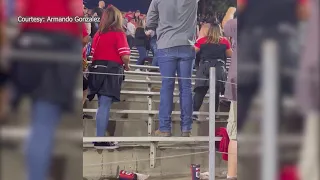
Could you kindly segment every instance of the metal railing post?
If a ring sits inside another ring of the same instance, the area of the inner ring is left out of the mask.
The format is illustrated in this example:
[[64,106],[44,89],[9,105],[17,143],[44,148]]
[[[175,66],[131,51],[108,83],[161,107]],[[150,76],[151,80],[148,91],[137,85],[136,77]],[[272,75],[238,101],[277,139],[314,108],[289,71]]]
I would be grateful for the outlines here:
[[209,82],[210,80],[209,89],[209,133],[209,179],[211,180],[215,180],[215,150],[216,152],[215,143],[215,101],[215,97],[216,75],[216,71],[214,67],[211,67],[210,70],[210,75]]
[[277,180],[277,171],[278,165],[277,161],[278,153],[278,140],[277,142],[279,115],[279,102],[278,104],[279,96],[278,88],[279,74],[279,61],[276,42],[273,40],[266,40],[262,46],[262,68],[263,66],[262,75],[262,91],[263,107],[261,129],[262,156],[261,163],[261,180]]

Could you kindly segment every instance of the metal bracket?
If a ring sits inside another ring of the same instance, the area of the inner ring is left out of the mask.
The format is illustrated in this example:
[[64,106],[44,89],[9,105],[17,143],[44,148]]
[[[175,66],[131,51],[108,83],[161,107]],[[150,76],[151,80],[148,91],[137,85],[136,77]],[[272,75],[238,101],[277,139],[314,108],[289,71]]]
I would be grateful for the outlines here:
[[[150,168],[155,168],[156,160],[157,148],[158,142],[151,142],[150,145]],[[154,129],[154,123],[153,114],[149,114],[148,117],[148,136],[152,136]],[[147,97],[148,101],[148,111],[152,111],[152,97],[151,95]],[[147,91],[150,92],[151,92],[151,83],[148,83],[148,86]],[[151,80],[149,76],[148,77],[147,75],[146,80],[150,81]]]
[[150,168],[155,168],[156,161],[156,157],[157,151],[158,142],[151,142],[150,145]]
[[[153,116],[154,115],[150,114],[148,116],[148,136],[152,136],[154,129],[154,123]],[[147,97],[148,101],[148,111],[152,111],[152,97],[151,95]],[[151,83],[148,83],[148,86],[147,91],[150,92],[151,92]],[[146,79],[149,80],[151,79],[147,76]]]

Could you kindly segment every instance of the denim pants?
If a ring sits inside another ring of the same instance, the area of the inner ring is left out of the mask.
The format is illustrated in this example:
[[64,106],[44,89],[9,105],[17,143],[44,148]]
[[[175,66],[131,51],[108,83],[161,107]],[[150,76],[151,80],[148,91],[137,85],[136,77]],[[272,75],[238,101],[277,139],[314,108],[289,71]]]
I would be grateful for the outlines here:
[[51,162],[51,158],[54,146],[53,146],[55,131],[61,119],[62,112],[60,106],[46,101],[37,100],[33,102],[32,109],[32,117],[31,132],[26,143],[26,162],[28,170],[28,180],[43,180],[47,179],[47,177]]
[[[171,132],[171,116],[173,108],[173,95],[175,84],[175,78],[165,78],[168,77],[175,77],[177,72],[178,77],[187,78],[191,78],[192,74],[193,66],[196,54],[192,46],[180,46],[176,47],[162,49],[158,49],[158,53],[157,55],[160,68],[160,72],[162,77],[162,85],[160,93],[159,120],[159,130],[162,132]],[[192,128],[192,113],[193,109],[192,94],[192,88],[191,79],[178,79],[180,94],[181,126],[181,132],[190,132]]]
[[144,65],[146,57],[147,57],[147,52],[146,47],[140,46],[135,47],[137,48],[139,54],[139,58],[136,64],[139,65]]
[[97,137],[104,137],[106,132],[109,120],[110,111],[112,103],[112,98],[108,96],[106,96],[98,95],[98,107],[96,117],[96,125],[97,133],[96,131]]
[[153,54],[152,66],[160,66],[158,65],[157,54],[157,44],[156,39],[152,38],[150,42],[151,47]]

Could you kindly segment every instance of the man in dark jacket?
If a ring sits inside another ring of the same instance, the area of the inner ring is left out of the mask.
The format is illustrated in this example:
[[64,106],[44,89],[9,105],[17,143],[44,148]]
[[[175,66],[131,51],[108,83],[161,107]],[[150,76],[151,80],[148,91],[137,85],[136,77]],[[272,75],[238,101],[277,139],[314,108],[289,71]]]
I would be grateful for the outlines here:
[[105,2],[102,0],[100,0],[98,6],[95,10],[95,14],[96,12],[98,16],[101,17],[102,15],[103,10],[105,7]]

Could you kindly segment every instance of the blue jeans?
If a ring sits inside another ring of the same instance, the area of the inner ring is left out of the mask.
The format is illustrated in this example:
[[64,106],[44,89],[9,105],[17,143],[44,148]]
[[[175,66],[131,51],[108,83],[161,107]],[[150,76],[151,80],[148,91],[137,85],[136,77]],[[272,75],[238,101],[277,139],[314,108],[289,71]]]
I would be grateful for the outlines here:
[[145,47],[140,46],[136,47],[138,51],[139,54],[139,58],[136,64],[139,65],[144,65],[146,57],[147,57],[147,52],[146,47]]
[[62,112],[60,106],[44,101],[37,100],[33,102],[32,109],[32,117],[31,132],[27,141],[26,156],[26,162],[28,170],[28,180],[43,180],[47,179],[48,171],[50,167],[52,152],[54,147],[53,145],[55,132],[56,128],[60,121]]
[[[157,54],[160,70],[161,76],[170,77],[175,77],[177,72],[178,77],[187,78],[191,78],[192,74],[193,66],[196,54],[192,46],[180,46],[164,49],[158,49],[158,54]],[[162,85],[160,93],[159,120],[159,130],[162,132],[171,132],[171,116],[173,108],[173,95],[175,84],[175,78],[162,78]],[[192,92],[192,88],[191,79],[178,79],[180,93],[181,125],[181,132],[190,132],[192,128],[192,115],[193,109]]]
[[110,111],[112,103],[112,99],[111,97],[99,95],[98,98],[98,107],[96,117],[96,125],[97,133],[96,131],[97,137],[104,137],[107,129],[109,119]]
[[152,38],[150,42],[151,47],[152,49],[153,55],[152,66],[160,66],[158,65],[157,54],[157,46],[156,39]]

